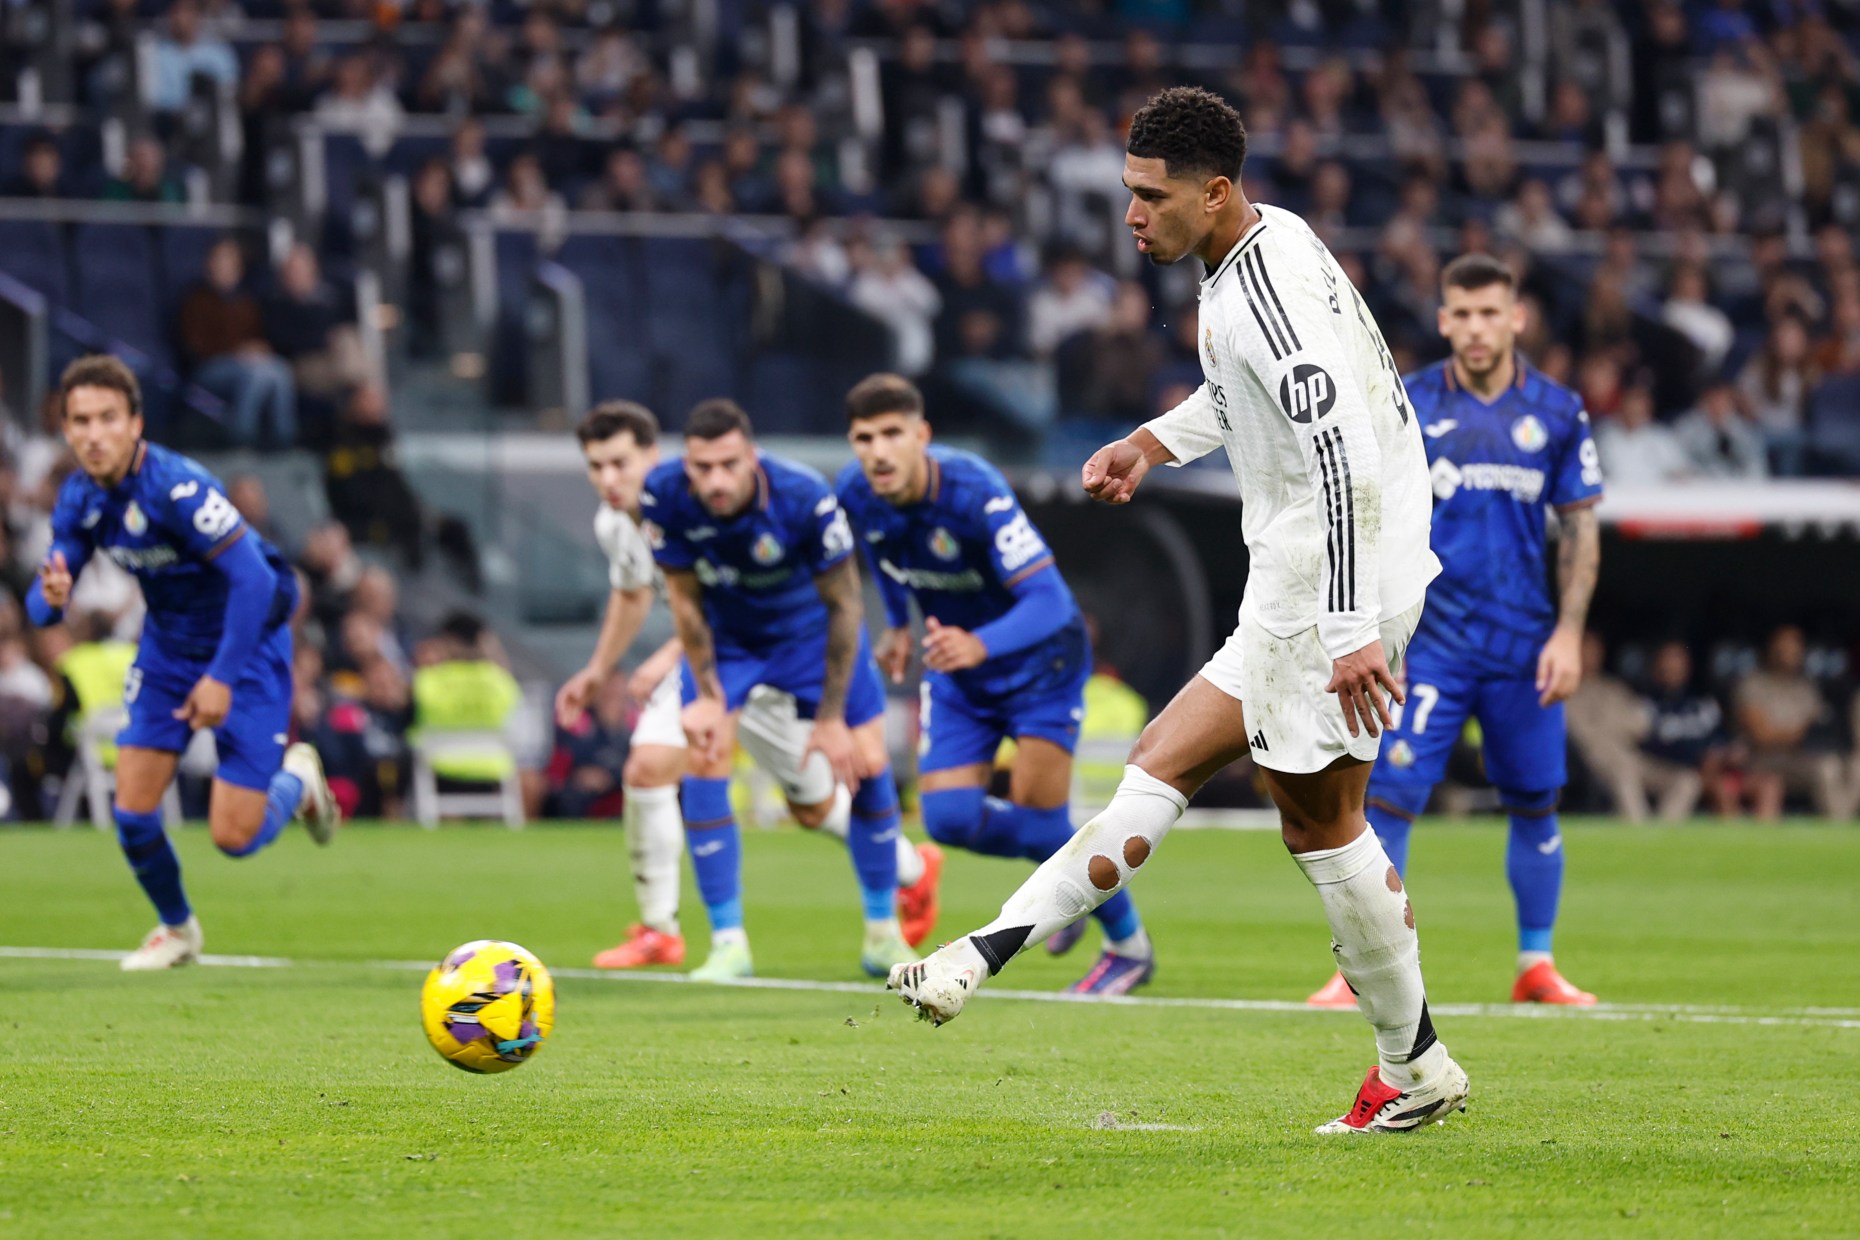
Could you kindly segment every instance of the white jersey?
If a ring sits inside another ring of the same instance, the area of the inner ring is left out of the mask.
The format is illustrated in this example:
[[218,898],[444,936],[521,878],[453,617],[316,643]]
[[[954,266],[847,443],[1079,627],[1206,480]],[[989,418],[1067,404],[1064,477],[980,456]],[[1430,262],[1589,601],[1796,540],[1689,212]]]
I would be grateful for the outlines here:
[[602,503],[593,521],[597,539],[608,559],[610,587],[615,590],[650,588],[662,597],[664,593],[663,577],[655,562],[649,543],[635,520],[627,513]]
[[1380,623],[1418,603],[1441,567],[1430,548],[1431,492],[1421,431],[1380,331],[1329,250],[1299,216],[1273,206],[1258,206],[1262,219],[1244,234],[1200,288],[1201,361],[1206,381],[1187,401],[1145,425],[1183,464],[1225,445],[1243,503],[1242,528],[1251,563],[1243,605],[1270,634],[1286,638],[1316,626],[1324,652],[1335,659],[1377,640]]

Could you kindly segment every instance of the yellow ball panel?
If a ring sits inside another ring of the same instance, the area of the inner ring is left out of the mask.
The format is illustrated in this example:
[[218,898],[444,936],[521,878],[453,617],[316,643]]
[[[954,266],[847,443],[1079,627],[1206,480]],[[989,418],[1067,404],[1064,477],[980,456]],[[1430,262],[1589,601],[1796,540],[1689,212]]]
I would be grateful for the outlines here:
[[547,969],[534,955],[516,944],[495,940],[477,940],[453,949],[427,976],[421,995],[422,1024],[430,1043],[443,1058],[463,1070],[479,1073],[501,1073],[529,1061],[553,1030],[555,1002],[553,982]]

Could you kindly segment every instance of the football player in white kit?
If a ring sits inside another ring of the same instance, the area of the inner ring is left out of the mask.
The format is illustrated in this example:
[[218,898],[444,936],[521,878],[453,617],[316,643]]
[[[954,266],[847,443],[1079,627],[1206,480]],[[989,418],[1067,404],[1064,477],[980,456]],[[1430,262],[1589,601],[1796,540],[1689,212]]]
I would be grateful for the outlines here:
[[[604,969],[683,964],[685,948],[677,918],[684,833],[678,790],[686,767],[686,738],[682,725],[678,667],[682,649],[674,637],[641,662],[628,681],[629,694],[644,705],[634,728],[623,774],[623,824],[628,845],[640,918],[622,942],[596,955],[593,964]],[[593,408],[576,429],[591,483],[603,502],[594,519],[597,538],[608,559],[611,591],[597,644],[587,665],[564,684],[555,701],[556,720],[565,728],[576,727],[589,704],[637,636],[665,584],[638,524],[644,478],[660,460],[658,420],[649,410],[631,401],[608,401]]]
[[1224,446],[1238,484],[1250,568],[1236,630],[1139,738],[1113,800],[1011,897],[996,920],[917,963],[896,966],[889,981],[923,1017],[939,1024],[956,1016],[977,987],[1017,954],[1079,918],[1124,886],[1149,859],[1204,781],[1250,749],[1281,814],[1283,840],[1324,903],[1336,961],[1375,1032],[1378,1056],[1348,1113],[1317,1128],[1320,1133],[1398,1132],[1463,1111],[1468,1079],[1438,1039],[1427,1010],[1412,910],[1397,874],[1365,818],[1365,791],[1382,730],[1391,726],[1387,698],[1403,701],[1397,670],[1438,564],[1429,547],[1431,496],[1422,438],[1381,334],[1333,256],[1300,217],[1246,201],[1239,186],[1247,136],[1238,113],[1207,90],[1177,87],[1161,91],[1132,120],[1123,180],[1132,197],[1125,218],[1140,251],[1160,265],[1194,256],[1204,265],[1199,321],[1205,382],[1185,403],[1095,453],[1081,472],[1085,491],[1103,503],[1127,503],[1152,466],[1185,463]]

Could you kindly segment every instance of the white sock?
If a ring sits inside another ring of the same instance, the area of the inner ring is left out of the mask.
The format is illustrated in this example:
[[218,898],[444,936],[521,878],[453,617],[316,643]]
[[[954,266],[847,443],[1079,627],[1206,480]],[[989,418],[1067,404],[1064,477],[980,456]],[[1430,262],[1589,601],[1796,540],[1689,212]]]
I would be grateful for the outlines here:
[[1398,1088],[1409,1088],[1424,1074],[1420,1060],[1437,1042],[1427,1015],[1412,912],[1400,879],[1373,831],[1365,828],[1355,840],[1340,848],[1293,855],[1297,863],[1317,889],[1328,918],[1338,967],[1357,993],[1359,1009],[1374,1027],[1383,1080]]
[[893,917],[882,919],[867,919],[864,923],[864,933],[868,941],[881,938],[901,937],[901,928],[897,919]]
[[1106,950],[1123,957],[1140,960],[1149,958],[1153,953],[1153,947],[1146,930],[1140,926],[1135,933],[1125,939],[1106,939]]
[[1009,898],[996,920],[970,936],[992,974],[1020,951],[1041,942],[1062,927],[1087,914],[1122,888],[1148,859],[1186,808],[1187,800],[1177,790],[1134,765],[1127,765],[1115,795],[1105,809],[1084,825]]
[[914,885],[923,878],[925,867],[922,857],[917,850],[917,846],[910,841],[900,828],[896,842],[897,854],[898,884],[900,888],[907,888]]
[[1540,963],[1553,963],[1552,953],[1540,951],[1520,951],[1517,956],[1517,973],[1521,975]]
[[628,846],[641,923],[652,930],[674,935],[680,933],[677,917],[680,888],[680,866],[685,847],[683,822],[675,784],[656,787],[624,787],[623,824]]
[[712,948],[717,948],[735,944],[746,945],[748,941],[745,929],[740,926],[712,931]]
[[835,785],[832,807],[825,818],[817,829],[822,834],[834,837],[843,844],[848,841],[850,825],[851,805],[851,795],[844,785]]

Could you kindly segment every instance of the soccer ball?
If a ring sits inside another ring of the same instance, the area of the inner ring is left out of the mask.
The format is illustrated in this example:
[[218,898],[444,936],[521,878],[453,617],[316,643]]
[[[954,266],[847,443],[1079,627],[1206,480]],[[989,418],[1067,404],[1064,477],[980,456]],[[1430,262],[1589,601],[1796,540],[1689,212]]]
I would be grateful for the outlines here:
[[423,1030],[436,1051],[456,1068],[475,1073],[500,1073],[520,1065],[533,1056],[553,1029],[555,1006],[553,979],[539,959],[518,944],[496,940],[475,940],[452,950],[429,973],[422,988],[421,1007]]

